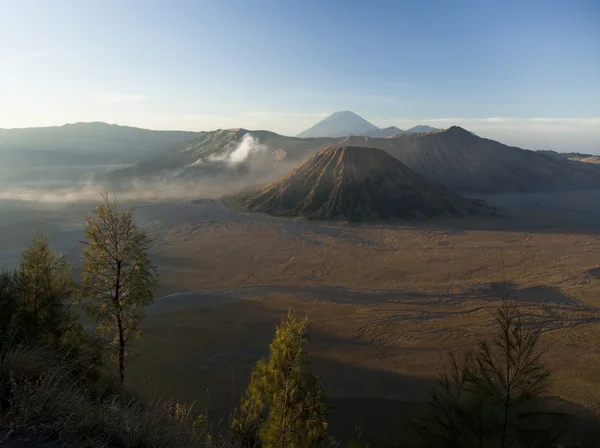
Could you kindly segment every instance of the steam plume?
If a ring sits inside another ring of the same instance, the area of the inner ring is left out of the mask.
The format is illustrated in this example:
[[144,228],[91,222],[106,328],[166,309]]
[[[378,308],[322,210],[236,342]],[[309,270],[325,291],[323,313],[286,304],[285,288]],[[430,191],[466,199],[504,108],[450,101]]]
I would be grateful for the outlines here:
[[243,162],[253,153],[263,152],[267,149],[266,145],[261,144],[257,138],[248,133],[246,133],[234,149],[223,154],[209,157],[209,160],[216,161],[222,161],[230,163],[239,163]]

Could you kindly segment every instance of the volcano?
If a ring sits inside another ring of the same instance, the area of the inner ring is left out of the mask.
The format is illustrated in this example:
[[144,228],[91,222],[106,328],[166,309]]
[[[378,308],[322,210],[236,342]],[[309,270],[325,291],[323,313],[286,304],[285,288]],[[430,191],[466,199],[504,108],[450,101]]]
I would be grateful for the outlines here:
[[256,190],[248,191],[226,199],[228,203],[245,211],[260,212],[278,216],[294,216],[322,220],[374,221],[399,219],[406,220],[440,217],[462,217],[477,213],[481,204],[458,195],[443,187],[430,182],[384,151],[372,148],[349,146],[345,147],[331,147],[321,151],[279,180]]

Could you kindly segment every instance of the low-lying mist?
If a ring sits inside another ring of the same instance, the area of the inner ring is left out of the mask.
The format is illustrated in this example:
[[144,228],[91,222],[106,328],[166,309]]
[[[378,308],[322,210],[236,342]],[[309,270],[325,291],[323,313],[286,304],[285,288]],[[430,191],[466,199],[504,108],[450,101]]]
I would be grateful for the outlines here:
[[106,167],[81,167],[80,172],[75,172],[73,167],[37,167],[33,178],[25,182],[14,182],[15,178],[25,178],[14,173],[13,177],[5,177],[5,181],[0,187],[0,200],[52,203],[97,202],[104,191],[114,192],[120,201],[134,201],[210,199],[219,199],[246,189],[260,186],[278,178],[298,164],[299,160],[289,160],[281,150],[271,151],[254,136],[247,132],[238,142],[226,145],[219,154],[212,154],[199,158],[194,162],[179,168],[164,170],[158,174],[130,176],[113,179],[95,174],[108,172]]
[[263,157],[250,158],[243,163],[208,162],[201,166],[192,166],[181,169],[165,171],[159,175],[144,177],[137,177],[115,181],[98,181],[88,180],[77,185],[68,185],[58,186],[54,184],[31,186],[6,186],[0,190],[0,200],[29,201],[52,203],[97,202],[104,191],[114,192],[120,201],[131,201],[213,199],[217,200],[223,197],[237,193],[246,189],[258,187],[278,178],[295,166],[295,163],[288,161],[276,161]]
[[96,202],[100,197],[101,193],[107,190],[115,193],[118,199],[124,201],[148,200],[183,199],[216,199],[259,184],[258,180],[252,180],[246,177],[239,179],[223,178],[199,179],[146,180],[139,178],[133,179],[127,182],[128,185],[93,183],[72,187],[38,188],[18,187],[0,190],[0,200],[48,202]]

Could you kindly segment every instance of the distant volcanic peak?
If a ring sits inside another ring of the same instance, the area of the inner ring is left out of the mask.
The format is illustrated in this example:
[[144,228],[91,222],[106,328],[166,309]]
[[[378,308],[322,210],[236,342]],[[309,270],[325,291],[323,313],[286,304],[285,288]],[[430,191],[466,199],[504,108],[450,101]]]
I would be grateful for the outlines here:
[[98,121],[94,121],[90,122],[82,122],[66,123],[60,127],[77,127],[84,126],[93,127],[91,126],[101,127],[116,126],[116,125]]
[[388,138],[400,134],[406,134],[425,133],[435,131],[439,129],[426,125],[418,125],[407,130],[403,130],[395,126],[391,126],[384,128],[380,128],[369,122],[353,112],[349,111],[340,111],[332,114],[312,127],[297,135],[301,138],[313,137],[335,137],[358,136],[366,136],[376,138]]
[[303,138],[328,137],[342,137],[352,135],[363,135],[367,133],[379,131],[379,128],[351,111],[340,111],[332,114],[308,129],[298,134],[298,137]]
[[363,135],[376,138],[387,138],[392,137],[395,135],[402,134],[406,132],[394,126],[390,126],[385,128],[367,132]]
[[395,126],[392,126],[384,128],[383,127],[382,131],[389,132],[400,133],[405,132],[405,131]]
[[440,129],[425,125],[418,125],[404,131],[404,132],[409,133],[421,133],[437,131]]
[[334,146],[321,151],[278,181],[257,190],[243,193],[228,200],[244,210],[260,212],[282,216],[298,216],[311,219],[332,220],[340,219],[353,221],[372,220],[405,219],[439,216],[464,216],[476,211],[475,204],[431,183],[382,150],[355,146]]
[[330,119],[343,116],[349,116],[361,118],[359,115],[353,112],[348,110],[343,110],[345,111],[340,111],[334,112],[325,119]]
[[459,126],[455,125],[453,125],[446,130],[446,132],[450,133],[468,135],[474,135],[473,133]]
[[229,129],[221,129],[217,130],[217,134],[220,135],[224,134],[235,135],[246,135],[244,134],[251,132],[243,128],[231,128]]

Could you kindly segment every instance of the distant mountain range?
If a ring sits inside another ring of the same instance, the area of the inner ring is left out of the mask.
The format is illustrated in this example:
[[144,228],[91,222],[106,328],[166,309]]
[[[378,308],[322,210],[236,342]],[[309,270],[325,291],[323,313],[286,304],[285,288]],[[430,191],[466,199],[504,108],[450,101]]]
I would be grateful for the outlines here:
[[351,111],[340,111],[332,114],[310,128],[300,133],[297,137],[302,138],[338,137],[353,136],[365,136],[377,138],[384,138],[391,137],[397,134],[430,132],[438,129],[424,125],[419,125],[407,130],[403,130],[394,126],[388,127],[383,129],[378,127]]
[[274,180],[326,147],[363,147],[383,150],[426,179],[456,192],[481,193],[551,191],[570,189],[600,189],[600,166],[598,157],[576,153],[566,154],[549,151],[529,151],[480,137],[462,128],[454,126],[444,130],[421,127],[404,132],[394,127],[380,129],[352,113],[337,113],[325,122],[335,124],[339,133],[348,122],[344,117],[351,117],[354,128],[373,135],[305,138],[289,137],[262,130],[229,129],[205,132],[157,131],[99,123],[80,123],[46,128],[0,129],[0,161],[5,172],[13,167],[72,165],[131,164],[132,167],[99,175],[103,179],[129,179],[172,172],[187,179],[205,176],[218,176],[225,170],[235,181],[252,177],[259,184]]
[[[403,130],[394,126],[370,131],[363,134],[354,134],[357,135],[363,135],[376,138],[386,138],[394,136],[394,135],[404,133]],[[346,135],[352,135],[351,133]]]
[[268,131],[250,131],[243,129],[232,129],[198,133],[195,138],[182,143],[158,156],[145,160],[130,168],[112,173],[115,179],[149,175],[169,170],[195,169],[199,166],[210,166],[210,160],[222,160],[242,145],[245,136],[249,134],[261,146],[259,151],[249,152],[247,163],[252,163],[263,177],[257,178],[262,184],[274,180],[321,150],[330,147],[362,147],[382,149],[428,180],[460,193],[528,192],[585,189],[600,189],[600,166],[589,163],[582,163],[546,153],[521,149],[480,137],[460,127],[454,126],[448,129],[419,133],[404,133],[385,138],[376,138],[365,136],[352,136],[333,138],[307,138],[287,137]]
[[26,166],[112,164],[132,164],[163,152],[173,144],[193,138],[197,133],[182,131],[157,131],[124,126],[112,125],[100,122],[78,123],[52,127],[8,129],[0,129],[0,156],[5,166]]

